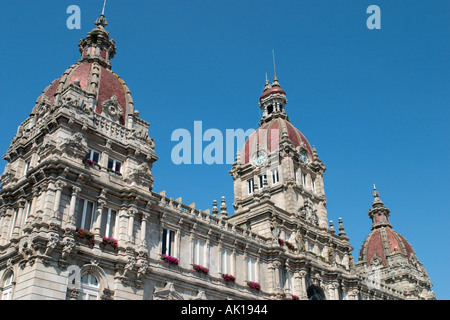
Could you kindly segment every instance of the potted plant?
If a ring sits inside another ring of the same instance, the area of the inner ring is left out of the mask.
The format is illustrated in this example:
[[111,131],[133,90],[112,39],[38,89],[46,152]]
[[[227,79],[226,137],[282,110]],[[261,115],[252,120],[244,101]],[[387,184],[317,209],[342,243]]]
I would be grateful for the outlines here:
[[76,236],[80,238],[81,239],[85,239],[90,247],[93,247],[95,243],[94,238],[94,234],[91,232],[87,230],[81,228],[77,228],[76,231]]
[[247,282],[247,286],[248,286],[253,289],[258,290],[258,291],[261,290],[261,286],[258,282],[248,281]]
[[196,264],[194,264],[193,267],[193,269],[197,271],[198,272],[200,272],[206,274],[209,272],[209,269],[200,265]]
[[103,246],[110,246],[115,250],[113,251],[118,251],[118,240],[111,237],[102,236],[103,242],[102,241]]
[[229,282],[235,282],[236,279],[237,278],[230,274],[222,274],[222,279],[223,277],[224,281],[228,283]]
[[84,164],[97,167],[100,171],[101,169],[100,163],[99,165],[97,162],[90,160],[92,159],[87,158],[86,157],[83,161]]
[[168,262],[172,264],[178,265],[179,264],[179,260],[176,258],[166,254],[162,254],[161,256],[161,260],[166,261],[164,262]]

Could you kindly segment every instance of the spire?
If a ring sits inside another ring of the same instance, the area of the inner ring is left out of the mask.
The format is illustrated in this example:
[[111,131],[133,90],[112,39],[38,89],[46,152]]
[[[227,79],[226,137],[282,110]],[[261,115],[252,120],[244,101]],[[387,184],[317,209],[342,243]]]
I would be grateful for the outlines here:
[[96,19],[95,23],[96,27],[87,34],[86,38],[80,40],[79,45],[79,50],[81,54],[81,60],[86,60],[90,62],[95,61],[99,63],[105,67],[111,70],[111,65],[110,61],[114,56],[116,52],[116,48],[114,40],[110,40],[109,35],[105,28],[108,24],[104,13],[106,2],[105,0],[102,12],[99,18]]
[[104,2],[102,12],[99,19],[98,17],[94,25],[97,25],[97,27],[102,26],[103,28],[107,26],[108,24],[106,19],[105,16],[104,11],[105,13],[106,0],[104,0]]
[[388,227],[392,228],[392,226],[390,222],[389,223],[390,210],[384,206],[384,204],[379,198],[380,195],[376,188],[375,183],[374,186],[374,190],[372,194],[374,198],[374,199],[372,203],[372,207],[369,211],[369,216],[372,220],[372,230],[376,228],[383,227]]
[[379,198],[380,195],[376,188],[375,183],[374,185],[374,190],[372,194],[374,198],[374,201],[372,203],[372,207],[374,208],[384,206],[384,204]]

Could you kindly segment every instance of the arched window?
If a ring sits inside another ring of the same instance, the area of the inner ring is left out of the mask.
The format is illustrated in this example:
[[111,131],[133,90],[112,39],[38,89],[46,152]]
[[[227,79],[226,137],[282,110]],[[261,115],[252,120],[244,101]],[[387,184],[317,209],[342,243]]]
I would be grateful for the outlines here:
[[97,278],[91,273],[85,273],[81,278],[81,282],[80,293],[79,298],[82,300],[98,300],[99,298],[99,282]]
[[1,300],[12,300],[13,284],[13,273],[11,272],[9,272],[7,276],[5,278],[2,291]]
[[325,296],[322,290],[319,288],[315,286],[310,286],[307,290],[307,295],[309,300],[325,300]]

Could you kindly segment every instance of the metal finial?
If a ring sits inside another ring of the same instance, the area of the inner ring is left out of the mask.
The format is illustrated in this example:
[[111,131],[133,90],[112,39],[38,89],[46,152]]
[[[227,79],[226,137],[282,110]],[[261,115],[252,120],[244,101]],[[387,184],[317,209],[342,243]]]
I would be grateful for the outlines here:
[[106,3],[106,0],[104,0],[103,9],[102,10],[102,14],[100,15],[104,15]]
[[273,55],[273,59],[274,73],[274,78],[276,78],[276,66],[275,59],[274,48],[272,51]]

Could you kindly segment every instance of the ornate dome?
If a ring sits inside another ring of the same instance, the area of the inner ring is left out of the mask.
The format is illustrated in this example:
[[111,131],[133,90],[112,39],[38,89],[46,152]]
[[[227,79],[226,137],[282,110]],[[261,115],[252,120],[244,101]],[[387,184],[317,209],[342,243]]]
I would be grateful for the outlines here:
[[245,164],[249,163],[259,150],[266,150],[269,154],[279,148],[279,144],[282,138],[283,132],[286,132],[289,139],[296,149],[298,147],[305,149],[310,159],[314,159],[313,151],[309,143],[303,134],[288,121],[287,117],[278,117],[273,117],[270,121],[263,124],[254,132],[249,137],[246,141],[242,150],[241,164]]
[[107,24],[106,20],[103,15],[96,22],[97,27],[87,34],[87,37],[79,41],[79,48],[81,55],[81,59],[64,72],[64,74],[50,84],[43,92],[38,99],[32,113],[36,115],[38,107],[43,103],[53,105],[57,102],[58,96],[71,86],[76,86],[92,99],[92,107],[96,113],[102,114],[105,101],[112,100],[116,101],[120,107],[119,113],[120,117],[119,121],[123,126],[125,123],[126,115],[134,112],[133,103],[130,92],[125,82],[116,74],[111,69],[110,59],[114,57],[116,50],[115,41],[109,39],[109,34],[104,28]]
[[359,258],[359,262],[365,262],[369,265],[378,266],[388,266],[388,257],[398,254],[403,255],[411,265],[417,265],[417,259],[414,250],[408,241],[401,235],[393,229],[389,221],[389,216],[390,210],[384,206],[383,202],[379,198],[379,193],[375,188],[373,194],[374,198],[372,205],[374,207],[369,210],[369,215],[372,220],[372,231],[365,240],[360,251]]
[[259,128],[253,133],[249,137],[244,144],[241,154],[241,164],[246,164],[255,160],[259,152],[265,152],[269,154],[275,151],[279,148],[279,143],[284,139],[288,138],[295,148],[299,148],[303,150],[306,157],[314,161],[315,155],[308,141],[302,133],[290,123],[289,119],[285,112],[285,106],[287,102],[285,91],[281,88],[276,75],[272,84],[266,79],[265,84],[264,91],[259,100],[259,105],[263,113]]

